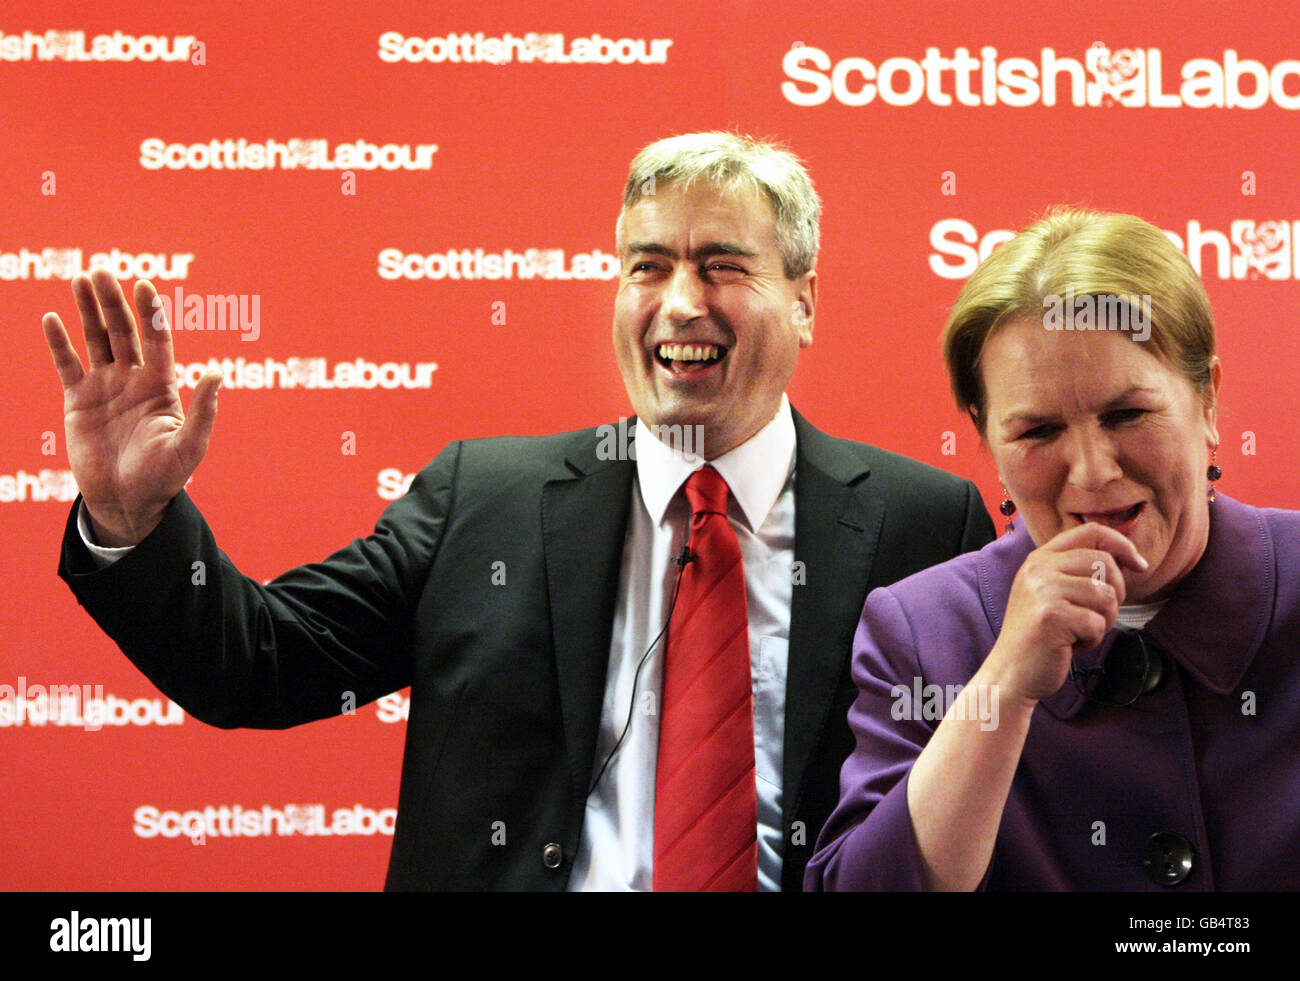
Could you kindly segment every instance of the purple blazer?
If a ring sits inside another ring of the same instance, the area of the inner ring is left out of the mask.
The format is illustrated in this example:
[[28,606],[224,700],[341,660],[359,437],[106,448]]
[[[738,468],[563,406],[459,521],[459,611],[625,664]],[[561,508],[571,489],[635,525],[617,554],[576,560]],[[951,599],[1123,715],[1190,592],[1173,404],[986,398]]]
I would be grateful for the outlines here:
[[[1300,512],[1249,507],[1220,493],[1211,507],[1211,534],[1203,557],[1144,630],[1166,654],[1164,683],[1129,707],[1103,705],[1080,696],[1072,680],[1036,707],[983,884],[986,889],[1181,890],[1300,889]],[[908,713],[900,688],[937,695],[925,685],[965,685],[988,654],[1002,625],[1013,576],[1035,545],[1022,525],[993,543],[869,594],[854,642],[853,676],[860,692],[848,715],[857,748],[842,766],[840,802],[824,827],[804,878],[807,890],[922,890],[921,864],[906,802],[911,766],[940,721],[923,703]],[[1083,665],[1100,665],[1119,632],[1111,630],[1102,645],[1076,660]]]

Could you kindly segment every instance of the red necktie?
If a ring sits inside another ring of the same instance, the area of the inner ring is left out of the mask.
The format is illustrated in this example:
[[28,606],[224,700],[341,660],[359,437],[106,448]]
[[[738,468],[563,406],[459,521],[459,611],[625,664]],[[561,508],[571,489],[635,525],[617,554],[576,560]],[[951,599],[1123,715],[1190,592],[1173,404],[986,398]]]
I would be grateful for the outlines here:
[[752,693],[745,580],[737,536],[726,517],[729,488],[715,468],[705,467],[690,475],[684,489],[692,510],[689,546],[693,559],[683,570],[677,603],[671,617],[664,668],[655,796],[653,882],[655,891],[755,891],[757,887],[757,814]]

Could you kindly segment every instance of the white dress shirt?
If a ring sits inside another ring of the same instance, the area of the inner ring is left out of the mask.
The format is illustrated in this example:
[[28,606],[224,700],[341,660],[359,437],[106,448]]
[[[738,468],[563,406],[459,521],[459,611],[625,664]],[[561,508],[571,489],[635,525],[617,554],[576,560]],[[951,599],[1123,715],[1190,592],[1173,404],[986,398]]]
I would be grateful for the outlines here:
[[[673,451],[638,422],[635,428],[636,470],[622,561],[593,779],[613,748],[633,712],[629,733],[588,799],[581,843],[569,884],[571,890],[650,890],[652,886],[654,807],[664,644],[661,637],[641,669],[633,702],[633,685],[639,661],[664,626],[677,567],[673,560],[688,539],[691,511],[682,488],[688,476],[705,462]],[[789,402],[783,394],[776,416],[750,439],[710,462],[731,488],[727,518],[737,534],[745,571],[753,695],[758,828],[758,879],[760,891],[780,890],[784,838],[781,826],[786,668],[793,581],[795,518],[794,484],[795,432]],[[77,518],[83,542],[102,568],[131,550],[96,545],[83,501]]]
[[1152,603],[1121,606],[1118,610],[1116,625],[1132,629],[1141,630],[1162,608],[1167,600],[1160,600]]
[[[640,660],[665,623],[677,567],[672,561],[688,538],[691,513],[682,485],[703,463],[673,451],[638,422],[635,438],[637,468],[626,535],[593,779],[633,715],[628,735],[588,799],[582,839],[569,884],[570,890],[648,890],[652,888],[654,808],[664,641],[657,643],[642,667],[633,699],[633,680]],[[793,591],[795,429],[789,404],[784,395],[776,416],[749,440],[710,462],[731,488],[727,518],[737,534],[745,573],[753,694],[758,825],[758,877],[760,890],[780,890],[784,836],[781,828],[785,689],[790,613]]]

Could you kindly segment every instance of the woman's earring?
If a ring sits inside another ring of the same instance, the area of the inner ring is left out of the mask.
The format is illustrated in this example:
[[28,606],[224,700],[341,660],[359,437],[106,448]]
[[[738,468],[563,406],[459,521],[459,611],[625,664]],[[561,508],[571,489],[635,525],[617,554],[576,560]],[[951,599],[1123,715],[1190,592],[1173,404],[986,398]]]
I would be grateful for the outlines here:
[[1214,502],[1216,498],[1214,483],[1222,476],[1221,468],[1216,464],[1217,456],[1217,443],[1212,449],[1212,458],[1207,470],[1207,478],[1210,482],[1210,489],[1208,499],[1210,503]]
[[[1000,512],[1005,516],[1009,518],[1015,513],[1016,509],[1014,502],[1010,500],[1009,495],[1004,485],[1000,485],[1002,489],[1003,499],[999,507]],[[1010,534],[1013,529],[1013,523],[1009,520],[1005,527],[1005,533]]]

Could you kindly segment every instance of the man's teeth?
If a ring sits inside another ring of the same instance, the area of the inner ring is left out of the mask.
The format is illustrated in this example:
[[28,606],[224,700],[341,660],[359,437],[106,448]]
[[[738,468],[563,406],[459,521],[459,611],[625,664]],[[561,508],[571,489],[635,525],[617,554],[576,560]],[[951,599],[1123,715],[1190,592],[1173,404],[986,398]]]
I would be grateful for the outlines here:
[[661,344],[657,350],[659,355],[667,361],[706,361],[715,359],[720,356],[720,350],[717,346],[708,344],[697,345],[685,344]]

